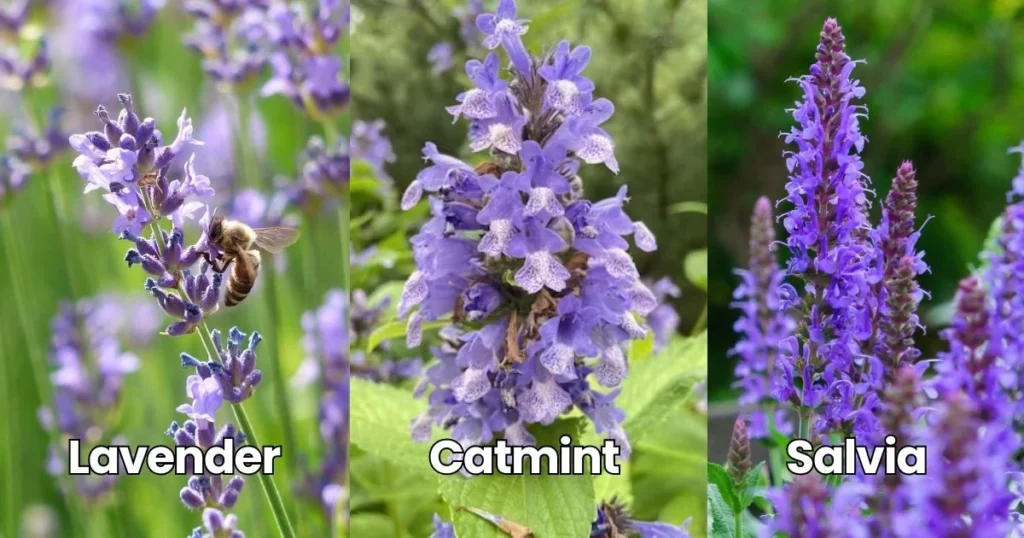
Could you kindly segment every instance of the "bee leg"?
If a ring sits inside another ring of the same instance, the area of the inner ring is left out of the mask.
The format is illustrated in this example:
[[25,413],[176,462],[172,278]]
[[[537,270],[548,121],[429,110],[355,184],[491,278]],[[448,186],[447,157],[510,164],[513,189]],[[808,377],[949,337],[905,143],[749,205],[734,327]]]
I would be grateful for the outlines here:
[[217,273],[224,273],[227,269],[229,262],[219,257],[211,260],[208,253],[204,252],[203,256],[210,265],[213,271]]

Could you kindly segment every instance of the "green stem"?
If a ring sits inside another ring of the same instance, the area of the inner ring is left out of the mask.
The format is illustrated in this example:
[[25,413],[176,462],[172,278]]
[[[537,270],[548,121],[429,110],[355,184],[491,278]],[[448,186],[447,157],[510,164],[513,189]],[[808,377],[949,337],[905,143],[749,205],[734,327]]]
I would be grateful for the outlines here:
[[700,315],[694,325],[691,331],[691,336],[695,336],[699,334],[705,327],[707,322],[708,312],[708,306],[706,302]]
[[[259,472],[258,477],[266,498],[269,503],[280,533],[283,538],[294,538],[295,534],[285,509],[283,501],[271,475]],[[240,430],[244,433],[249,444],[258,448],[259,444],[255,432],[241,403],[231,406]]]
[[[350,227],[351,209],[351,203],[347,189],[342,195],[339,204],[338,216],[339,224],[339,235],[341,246],[341,285],[343,289],[348,290],[350,285],[349,270],[349,261],[351,246],[351,231]],[[328,120],[322,122],[327,148],[333,148],[340,142],[340,135],[338,127],[332,122]]]
[[[17,415],[12,413],[9,420],[4,424],[4,436],[5,442],[3,450],[6,475],[4,482],[5,490],[3,501],[5,508],[6,527],[4,531],[7,536],[15,536],[17,531],[16,520],[17,509],[15,505],[15,491],[20,490],[20,478],[19,469],[14,462],[14,447],[12,431],[19,431],[20,427],[15,422]],[[3,378],[3,401],[6,409],[14,409],[14,401],[11,396],[13,392],[10,385],[12,378],[10,373],[7,360],[0,359],[0,374]],[[5,349],[2,342],[0,342],[0,349]],[[0,340],[2,340],[2,331],[0,331]]]
[[742,516],[743,512],[742,511],[734,513],[735,531],[735,538],[743,538],[743,520]]

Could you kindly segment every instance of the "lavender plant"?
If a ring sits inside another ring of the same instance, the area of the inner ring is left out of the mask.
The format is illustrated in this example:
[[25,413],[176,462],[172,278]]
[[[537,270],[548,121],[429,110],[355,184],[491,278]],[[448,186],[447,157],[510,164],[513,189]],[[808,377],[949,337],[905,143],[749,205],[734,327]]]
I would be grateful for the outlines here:
[[[625,344],[632,339],[644,339],[647,330],[634,314],[647,315],[658,305],[653,294],[640,280],[623,236],[632,234],[641,250],[654,251],[657,242],[641,221],[633,222],[625,213],[626,187],[612,198],[593,203],[584,197],[583,181],[577,174],[581,161],[618,170],[612,138],[600,127],[615,111],[611,101],[593,98],[593,84],[581,75],[590,58],[590,48],[562,42],[544,59],[533,58],[524,48],[525,21],[517,18],[515,1],[503,0],[494,14],[482,14],[476,21],[488,49],[502,47],[512,64],[509,82],[500,78],[498,53],[467,62],[465,70],[476,86],[460,95],[449,113],[469,120],[470,147],[475,151],[489,150],[489,160],[476,167],[440,152],[429,142],[422,152],[431,164],[411,183],[402,198],[402,207],[409,210],[428,192],[433,217],[412,240],[417,269],[406,283],[397,313],[408,320],[407,344],[412,347],[422,343],[424,324],[447,318],[444,342],[433,352],[439,362],[428,369],[423,390],[431,386],[430,409],[412,425],[413,438],[426,441],[433,423],[451,429],[454,437],[466,444],[486,443],[499,434],[514,444],[534,444],[527,424],[549,424],[571,408],[579,409],[628,456],[630,445],[621,426],[623,413],[613,405],[617,388],[628,372]],[[610,392],[598,392],[587,378],[591,375]]]
[[[951,327],[941,333],[949,348],[934,360],[923,362],[914,338],[921,325],[916,310],[927,294],[916,281],[928,268],[915,244],[921,232],[915,221],[917,178],[911,162],[900,165],[875,225],[868,219],[873,193],[859,156],[866,142],[857,126],[867,109],[856,103],[865,93],[852,75],[855,64],[845,53],[845,39],[835,19],[826,20],[811,73],[798,79],[804,97],[792,112],[798,124],[785,137],[796,148],[785,153],[791,175],[781,217],[790,256],[785,270],[779,270],[770,249],[775,237],[768,199],[758,200],[751,230],[751,265],[736,293],[743,316],[734,326],[741,336],[737,386],[744,390],[742,402],[757,406],[757,414],[792,408],[799,420],[796,436],[821,444],[852,435],[862,444],[876,445],[887,435],[895,435],[897,446],[926,446],[928,474],[910,476],[860,474],[841,480],[804,475],[770,489],[772,510],[758,530],[761,536],[904,537],[926,532],[930,536],[1010,536],[1013,528],[1017,463],[1014,457],[1020,441],[1016,400],[1019,393],[1018,258],[1016,190],[1011,192],[996,250],[987,256],[988,269],[961,282]],[[719,519],[714,526],[742,532],[751,489],[763,479],[731,464],[733,482],[712,477],[725,511],[735,522]],[[779,423],[768,422],[766,435],[787,435]],[[782,476],[773,459],[776,482]]]
[[106,444],[125,445],[126,441],[117,431],[119,411],[125,377],[139,369],[139,359],[135,354],[122,349],[117,333],[120,326],[118,315],[101,297],[62,303],[58,314],[51,322],[50,361],[54,369],[49,378],[53,386],[52,404],[37,411],[41,424],[57,441],[51,444],[47,464],[48,473],[63,479],[60,483],[66,494],[78,495],[88,503],[101,503],[114,486],[118,475],[98,475],[70,476],[66,467],[70,438],[81,441],[79,459],[94,446]]
[[[178,120],[178,135],[168,144],[163,144],[163,136],[153,118],[139,118],[130,94],[119,94],[122,110],[115,121],[102,105],[96,111],[104,130],[72,135],[68,141],[80,154],[72,164],[86,184],[85,192],[97,190],[119,213],[112,230],[134,245],[124,257],[130,268],[137,265],[149,275],[144,287],[173,321],[162,333],[171,336],[198,334],[209,356],[205,362],[183,352],[182,366],[196,370],[185,382],[190,401],[177,409],[189,418],[183,425],[173,423],[167,432],[178,445],[207,448],[221,444],[226,438],[258,444],[242,403],[252,395],[264,376],[256,366],[256,348],[262,338],[254,331],[243,349],[244,334],[234,327],[224,343],[219,330],[209,330],[208,319],[218,311],[222,274],[211,272],[208,264],[199,260],[218,256],[205,231],[211,212],[199,199],[215,194],[208,178],[195,172],[191,157],[177,180],[170,178],[172,163],[190,147],[203,144],[192,137],[192,122],[183,111]],[[203,510],[204,530],[197,527],[192,536],[241,536],[234,517],[226,514],[238,500],[244,481],[238,476],[224,482],[220,476],[193,475],[179,496],[186,507]],[[261,474],[261,482],[280,530],[285,537],[294,535],[280,497],[270,478]],[[185,222],[196,219],[202,210],[202,235],[194,245],[185,243]],[[223,424],[218,431],[216,414],[226,400],[240,425]]]

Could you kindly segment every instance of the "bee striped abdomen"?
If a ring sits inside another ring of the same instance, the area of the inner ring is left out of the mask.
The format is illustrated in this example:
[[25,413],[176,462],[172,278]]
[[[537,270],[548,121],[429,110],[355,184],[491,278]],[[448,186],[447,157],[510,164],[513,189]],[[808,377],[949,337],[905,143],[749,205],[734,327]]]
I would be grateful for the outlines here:
[[254,286],[257,274],[257,266],[258,262],[252,255],[244,251],[241,255],[235,258],[230,279],[228,283],[225,299],[225,305],[229,307],[237,305],[246,298]]

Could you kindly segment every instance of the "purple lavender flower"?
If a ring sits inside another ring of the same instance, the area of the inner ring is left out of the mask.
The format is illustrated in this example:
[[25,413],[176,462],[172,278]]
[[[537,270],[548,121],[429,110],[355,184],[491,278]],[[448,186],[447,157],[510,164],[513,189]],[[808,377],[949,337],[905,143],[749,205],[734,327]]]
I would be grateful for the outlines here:
[[23,162],[39,168],[48,165],[56,155],[68,147],[67,136],[61,129],[61,122],[65,110],[59,106],[50,111],[42,133],[35,133],[23,126],[16,125],[12,127],[13,132],[6,140],[7,151],[14,157]]
[[170,144],[162,145],[163,137],[152,118],[140,119],[134,109],[134,102],[130,94],[118,94],[123,108],[116,121],[112,120],[104,107],[100,106],[96,113],[103,125],[103,132],[94,131],[70,136],[69,144],[80,154],[72,164],[87,184],[84,191],[103,190],[104,199],[113,205],[121,215],[114,224],[115,234],[127,231],[137,236],[145,225],[162,217],[167,217],[177,224],[194,217],[201,205],[185,199],[192,197],[205,197],[214,194],[207,177],[195,174],[191,165],[186,165],[184,178],[172,181],[167,177],[171,162],[189,146],[203,144],[192,137],[192,123],[184,111],[178,119],[178,134]]
[[21,30],[28,21],[31,4],[30,0],[19,0],[5,6],[0,16],[0,86],[13,91],[20,91],[27,88],[42,87],[49,83],[50,58],[47,36],[29,39],[23,37],[27,34]]
[[237,517],[232,514],[225,516],[223,512],[214,508],[206,508],[203,513],[203,527],[197,527],[189,538],[244,538],[244,533],[237,529],[238,522]]
[[267,2],[263,0],[228,1],[224,0],[194,0],[186,3],[186,9],[196,20],[193,30],[183,38],[187,46],[202,56],[202,69],[221,88],[228,93],[247,86],[262,72],[267,63],[266,43],[269,38],[266,19]]
[[10,155],[0,155],[0,207],[6,205],[13,197],[18,192],[24,188],[31,176],[31,168],[25,163]]
[[[870,334],[869,324],[872,314],[870,292],[874,283],[868,267],[876,257],[866,237],[870,229],[866,213],[867,194],[859,153],[866,142],[857,125],[865,109],[854,101],[865,94],[851,74],[855,64],[845,53],[845,39],[837,22],[828,18],[822,30],[816,58],[809,75],[797,79],[805,97],[792,112],[798,125],[786,134],[786,142],[795,147],[785,155],[791,173],[787,189],[789,210],[782,215],[790,254],[786,275],[804,283],[802,291],[789,284],[782,289],[786,305],[810,313],[799,336],[794,335],[782,343],[777,382],[783,400],[796,403],[803,423],[812,425],[815,433],[844,429],[869,438],[876,428],[869,402],[858,401],[857,394],[864,392],[864,365],[878,360],[858,357],[857,349]],[[880,376],[880,368],[873,369]]]
[[347,520],[347,504],[342,502],[347,496],[347,477],[349,426],[348,418],[349,402],[349,330],[347,314],[347,296],[342,290],[332,290],[327,295],[324,303],[315,311],[304,313],[302,323],[305,333],[303,341],[307,357],[299,371],[306,371],[304,382],[314,379],[318,380],[321,391],[320,408],[320,432],[323,446],[318,470],[305,470],[300,492],[306,496],[320,502],[327,520],[333,525],[337,524],[339,511],[343,511],[343,519]]
[[432,65],[432,73],[438,75],[451,70],[454,65],[454,60],[453,56],[454,52],[452,44],[447,42],[439,42],[432,47],[428,52],[427,59]]
[[335,207],[341,195],[347,189],[350,176],[350,166],[349,145],[346,140],[339,140],[335,147],[327,147],[321,138],[314,136],[309,141],[303,154],[300,175],[295,181],[287,182],[281,180],[279,194],[284,197],[288,204],[309,213],[313,213],[324,207]]
[[[133,354],[122,350],[116,335],[118,326],[109,309],[95,299],[85,299],[75,303],[63,303],[57,316],[53,319],[50,358],[54,368],[49,380],[54,385],[52,406],[39,409],[38,416],[45,430],[57,432],[62,439],[77,439],[83,442],[83,454],[87,454],[91,446],[99,444],[125,444],[124,440],[113,433],[125,377],[139,368],[138,358]],[[117,476],[73,476],[72,485],[79,494],[90,500],[97,500],[113,487]],[[67,476],[67,443],[50,446],[48,469],[53,476]]]
[[311,12],[307,12],[302,4],[274,4],[268,11],[270,36],[275,48],[270,58],[273,76],[261,89],[262,96],[281,95],[289,98],[314,118],[331,117],[341,112],[348,103],[350,91],[348,85],[342,81],[343,69],[342,59],[333,49],[348,22],[347,3],[337,1],[321,0]]
[[[218,359],[203,362],[186,353],[181,354],[182,365],[187,368],[195,367],[197,376],[190,376],[190,380],[197,378],[205,382],[205,386],[212,386],[208,380],[212,379],[220,388],[221,397],[226,401],[233,404],[241,403],[251,397],[262,378],[262,371],[256,368],[256,350],[263,337],[257,332],[252,333],[246,347],[241,347],[246,335],[235,326],[229,332],[227,346],[223,344],[222,336],[219,330],[213,330],[210,335]],[[190,392],[192,386],[190,381]]]
[[751,221],[749,245],[749,269],[737,271],[743,280],[734,293],[734,306],[743,311],[733,328],[741,337],[731,352],[741,357],[735,373],[737,379],[734,385],[742,391],[739,401],[741,405],[755,405],[759,408],[750,413],[750,435],[756,439],[769,437],[771,427],[787,434],[792,429],[782,409],[773,409],[772,379],[776,371],[780,343],[790,337],[796,325],[783,307],[779,295],[786,274],[780,269],[774,252],[775,234],[774,222],[770,203],[766,197],[760,197],[756,203]]
[[[628,372],[627,342],[647,335],[642,318],[658,307],[656,297],[641,281],[624,236],[632,235],[639,248],[652,251],[657,245],[646,226],[629,218],[622,209],[627,199],[625,186],[614,197],[594,203],[583,198],[582,181],[576,174],[581,160],[591,162],[596,125],[609,118],[613,108],[605,98],[557,113],[544,102],[549,88],[547,79],[532,76],[535,67],[522,46],[523,21],[515,19],[515,2],[502,0],[496,13],[478,16],[477,24],[488,36],[484,43],[491,49],[503,44],[514,66],[510,83],[500,79],[498,54],[492,53],[482,62],[471,60],[466,67],[476,88],[461,94],[451,113],[469,118],[471,147],[478,151],[490,148],[491,160],[475,168],[426,144],[422,153],[431,164],[421,171],[402,197],[402,208],[410,209],[428,192],[432,217],[411,240],[417,269],[408,279],[398,307],[398,316],[408,319],[407,345],[418,346],[424,340],[423,323],[451,316],[453,323],[441,332],[441,342],[431,350],[437,361],[426,370],[420,391],[432,386],[429,410],[412,425],[413,438],[425,441],[433,423],[451,429],[453,437],[466,444],[486,443],[499,434],[514,444],[533,444],[527,425],[548,424],[574,407],[592,420],[597,431],[617,441],[625,455],[630,449],[622,427],[623,413],[614,404],[617,388]],[[579,68],[560,66],[556,74],[578,82]],[[590,375],[610,392],[599,392],[589,379]],[[609,153],[595,162],[608,162]]]

